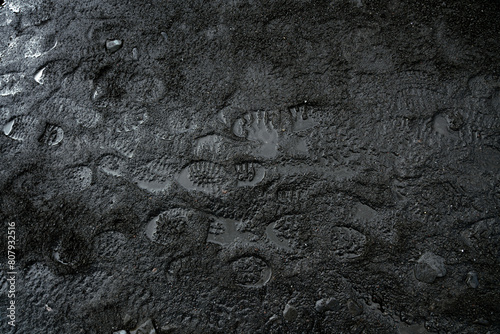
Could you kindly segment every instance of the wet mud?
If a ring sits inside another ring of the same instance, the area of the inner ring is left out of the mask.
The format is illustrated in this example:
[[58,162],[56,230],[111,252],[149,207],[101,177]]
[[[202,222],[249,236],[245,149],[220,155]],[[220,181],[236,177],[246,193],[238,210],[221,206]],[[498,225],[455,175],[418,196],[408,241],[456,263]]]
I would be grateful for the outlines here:
[[[492,1],[385,1],[345,0],[323,1],[130,1],[6,0],[0,2],[0,216],[3,232],[0,256],[0,333],[441,333],[500,333],[500,5]],[[16,327],[11,326],[5,310],[10,306],[11,272],[16,271]],[[15,221],[15,265],[10,268],[7,231]]]

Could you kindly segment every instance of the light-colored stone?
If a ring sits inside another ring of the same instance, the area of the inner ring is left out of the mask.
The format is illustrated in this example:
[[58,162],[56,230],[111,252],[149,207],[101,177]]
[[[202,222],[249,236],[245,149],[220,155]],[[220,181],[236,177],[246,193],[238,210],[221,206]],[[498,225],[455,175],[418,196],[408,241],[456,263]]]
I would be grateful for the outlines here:
[[107,40],[106,43],[106,49],[111,52],[115,52],[119,50],[123,45],[123,41],[118,39],[115,39],[111,40]]

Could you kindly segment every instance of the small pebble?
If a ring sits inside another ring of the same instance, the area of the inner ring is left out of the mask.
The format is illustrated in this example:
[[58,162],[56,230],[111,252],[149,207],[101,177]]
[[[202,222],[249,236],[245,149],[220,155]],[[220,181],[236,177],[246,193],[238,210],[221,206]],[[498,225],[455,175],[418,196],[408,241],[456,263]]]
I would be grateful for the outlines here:
[[279,320],[279,317],[277,315],[273,315],[273,317],[272,315],[268,321],[269,322],[275,322]]
[[286,304],[285,308],[283,312],[283,316],[286,321],[292,321],[296,319],[298,315],[296,308],[289,304]]
[[151,319],[149,319],[144,323],[134,330],[131,331],[130,334],[141,334],[145,333],[150,334],[156,334],[157,332]]
[[471,288],[476,289],[479,285],[477,274],[476,272],[472,271],[470,272],[468,272],[467,275],[466,282]]
[[321,299],[316,302],[315,307],[316,311],[321,312],[323,312],[336,309],[339,306],[338,301],[337,301],[333,298],[330,298],[326,299]]
[[168,334],[173,333],[177,333],[179,332],[179,328],[177,326],[173,325],[170,324],[170,325],[163,326],[161,329],[161,333]]
[[415,267],[414,272],[416,279],[422,282],[429,283],[433,283],[437,277],[442,277],[446,275],[446,270],[443,258],[434,254],[430,252],[425,252],[420,258],[417,263]]
[[350,298],[347,302],[347,307],[348,311],[353,315],[351,316],[357,316],[362,314],[363,313],[363,309],[362,305],[355,301],[351,299]]
[[116,39],[112,40],[107,40],[106,43],[106,47],[108,51],[112,52],[112,53],[117,51],[121,48],[123,44],[122,40]]
[[483,318],[481,318],[477,320],[474,322],[480,325],[487,326],[491,323],[489,321]]
[[127,331],[123,330],[119,330],[121,331],[114,332],[113,334],[127,334]]

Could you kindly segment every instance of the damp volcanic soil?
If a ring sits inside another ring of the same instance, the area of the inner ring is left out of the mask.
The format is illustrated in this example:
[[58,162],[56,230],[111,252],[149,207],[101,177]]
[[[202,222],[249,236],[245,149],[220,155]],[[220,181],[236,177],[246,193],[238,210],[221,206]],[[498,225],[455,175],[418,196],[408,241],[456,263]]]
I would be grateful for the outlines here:
[[0,333],[114,333],[118,334],[213,333],[500,333],[500,5],[494,1],[376,0],[294,0],[134,1],[6,0],[0,2],[0,216],[2,240],[0,255]]

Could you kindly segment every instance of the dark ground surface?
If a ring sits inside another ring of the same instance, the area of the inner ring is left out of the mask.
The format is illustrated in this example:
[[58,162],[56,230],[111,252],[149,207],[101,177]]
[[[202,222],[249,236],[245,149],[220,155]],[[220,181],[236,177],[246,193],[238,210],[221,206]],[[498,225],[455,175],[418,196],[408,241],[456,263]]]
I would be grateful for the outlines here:
[[[162,333],[500,333],[500,120],[500,7],[496,1],[145,1],[75,1],[9,0],[0,11],[0,219],[2,223],[0,333]],[[7,222],[16,222],[16,330],[7,324]]]

